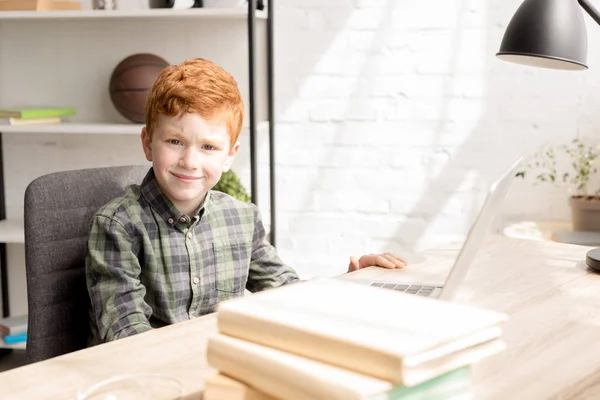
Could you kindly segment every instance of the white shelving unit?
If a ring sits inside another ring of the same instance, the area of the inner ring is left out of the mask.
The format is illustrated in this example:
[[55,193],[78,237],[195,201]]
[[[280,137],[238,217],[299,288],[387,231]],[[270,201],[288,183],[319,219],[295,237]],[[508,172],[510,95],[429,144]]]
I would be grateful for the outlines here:
[[[101,165],[105,162],[105,166],[131,164],[143,159],[141,146],[135,136],[139,136],[142,126],[125,120],[112,105],[108,92],[109,74],[124,57],[136,53],[153,53],[173,64],[188,58],[201,57],[211,60],[222,66],[237,79],[248,111],[250,102],[249,91],[247,7],[229,9],[206,8],[182,10],[168,9],[53,11],[0,11],[0,108],[52,106],[77,108],[77,114],[58,125],[0,126],[4,175],[6,219],[0,221],[0,245],[12,244],[23,245],[22,201],[26,184],[43,173]],[[269,130],[267,37],[269,24],[267,11],[256,11],[254,105],[256,136],[265,129]],[[246,112],[241,140],[243,146],[233,167],[247,185],[244,177],[249,175],[249,118]],[[89,149],[82,150],[87,139],[90,144]]]
[[[167,18],[188,19],[214,19],[219,20],[236,19],[245,20],[247,17],[247,8],[200,8],[198,9],[155,9],[133,10],[81,10],[59,11],[8,11],[0,12],[0,20],[35,20],[78,19],[115,19],[138,18],[159,18],[163,19]],[[256,19],[267,20],[267,13],[264,11],[256,11]]]
[[21,125],[10,125],[0,126],[0,132],[5,133],[35,133],[58,134],[72,134],[95,135],[139,135],[143,126],[140,124],[113,123],[101,123],[103,122],[90,123],[64,122],[59,124]]
[[0,220],[0,242],[5,243],[24,244],[24,226],[22,220],[10,219]]
[[[37,134],[41,133],[50,134],[70,134],[93,135],[140,135],[143,124],[123,123],[106,123],[100,122],[90,123],[65,122],[58,124],[22,125],[0,125],[0,132],[4,133]],[[269,128],[269,121],[262,121],[257,124],[257,130],[264,130]],[[248,130],[248,124],[244,124],[242,130]]]

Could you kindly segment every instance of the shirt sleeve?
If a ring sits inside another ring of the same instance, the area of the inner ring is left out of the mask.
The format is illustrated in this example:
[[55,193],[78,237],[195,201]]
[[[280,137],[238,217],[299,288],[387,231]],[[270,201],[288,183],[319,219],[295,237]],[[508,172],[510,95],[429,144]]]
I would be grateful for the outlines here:
[[86,259],[86,281],[91,303],[91,319],[97,330],[96,334],[100,342],[107,342],[136,334],[152,329],[149,320],[152,313],[151,307],[143,300],[147,290],[140,280],[141,269],[139,260],[134,251],[134,244],[133,235],[129,233],[123,224],[107,216],[96,215],[93,220],[88,241],[88,249]]
[[256,292],[294,282],[298,281],[299,278],[295,270],[283,263],[277,254],[275,248],[266,240],[266,233],[259,210],[254,205],[254,228],[251,257],[247,284],[246,288],[251,292]]

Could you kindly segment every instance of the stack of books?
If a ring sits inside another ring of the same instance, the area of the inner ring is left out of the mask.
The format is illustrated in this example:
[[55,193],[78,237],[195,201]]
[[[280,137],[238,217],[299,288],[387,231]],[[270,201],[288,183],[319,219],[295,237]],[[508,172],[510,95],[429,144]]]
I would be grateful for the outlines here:
[[507,315],[493,311],[381,289],[340,279],[318,279],[300,282],[221,303],[217,309],[218,333],[208,339],[207,363],[218,370],[218,374],[207,380],[204,395],[205,400],[225,399],[248,400],[295,399],[361,400],[366,399],[471,399],[471,366],[482,359],[497,353],[505,347],[501,339],[501,327]]
[[26,342],[27,337],[27,333],[28,319],[27,315],[20,315],[22,316],[17,316],[0,319],[0,338],[8,345],[22,343]]
[[76,115],[76,109],[72,108],[23,108],[21,109],[0,109],[0,125],[29,125],[52,124],[58,124],[62,122],[62,118],[66,116]]

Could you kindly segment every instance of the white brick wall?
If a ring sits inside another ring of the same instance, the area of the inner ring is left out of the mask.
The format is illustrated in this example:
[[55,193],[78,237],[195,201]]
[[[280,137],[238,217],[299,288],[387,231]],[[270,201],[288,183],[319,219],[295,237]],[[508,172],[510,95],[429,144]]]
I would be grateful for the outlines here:
[[[343,273],[349,255],[390,250],[399,252],[416,250],[453,239],[464,237],[480,206],[493,179],[520,154],[529,154],[545,142],[565,142],[576,136],[596,139],[598,99],[596,85],[600,79],[600,57],[597,50],[600,39],[600,28],[586,16],[589,28],[589,71],[579,73],[541,70],[504,63],[495,58],[503,32],[521,0],[400,0],[394,1],[358,0],[278,1],[276,49],[277,59],[278,248],[282,258],[307,276]],[[519,180],[514,183],[502,211],[503,218],[569,218],[565,190]]]

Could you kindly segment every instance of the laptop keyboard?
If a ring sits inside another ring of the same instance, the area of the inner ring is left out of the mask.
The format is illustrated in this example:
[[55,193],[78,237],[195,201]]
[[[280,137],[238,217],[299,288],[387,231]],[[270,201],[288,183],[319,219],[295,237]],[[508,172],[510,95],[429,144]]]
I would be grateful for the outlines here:
[[435,288],[435,286],[417,285],[399,284],[376,282],[374,282],[369,285],[372,286],[381,287],[387,289],[395,290],[403,292],[410,294],[415,294],[426,297],[430,295]]

